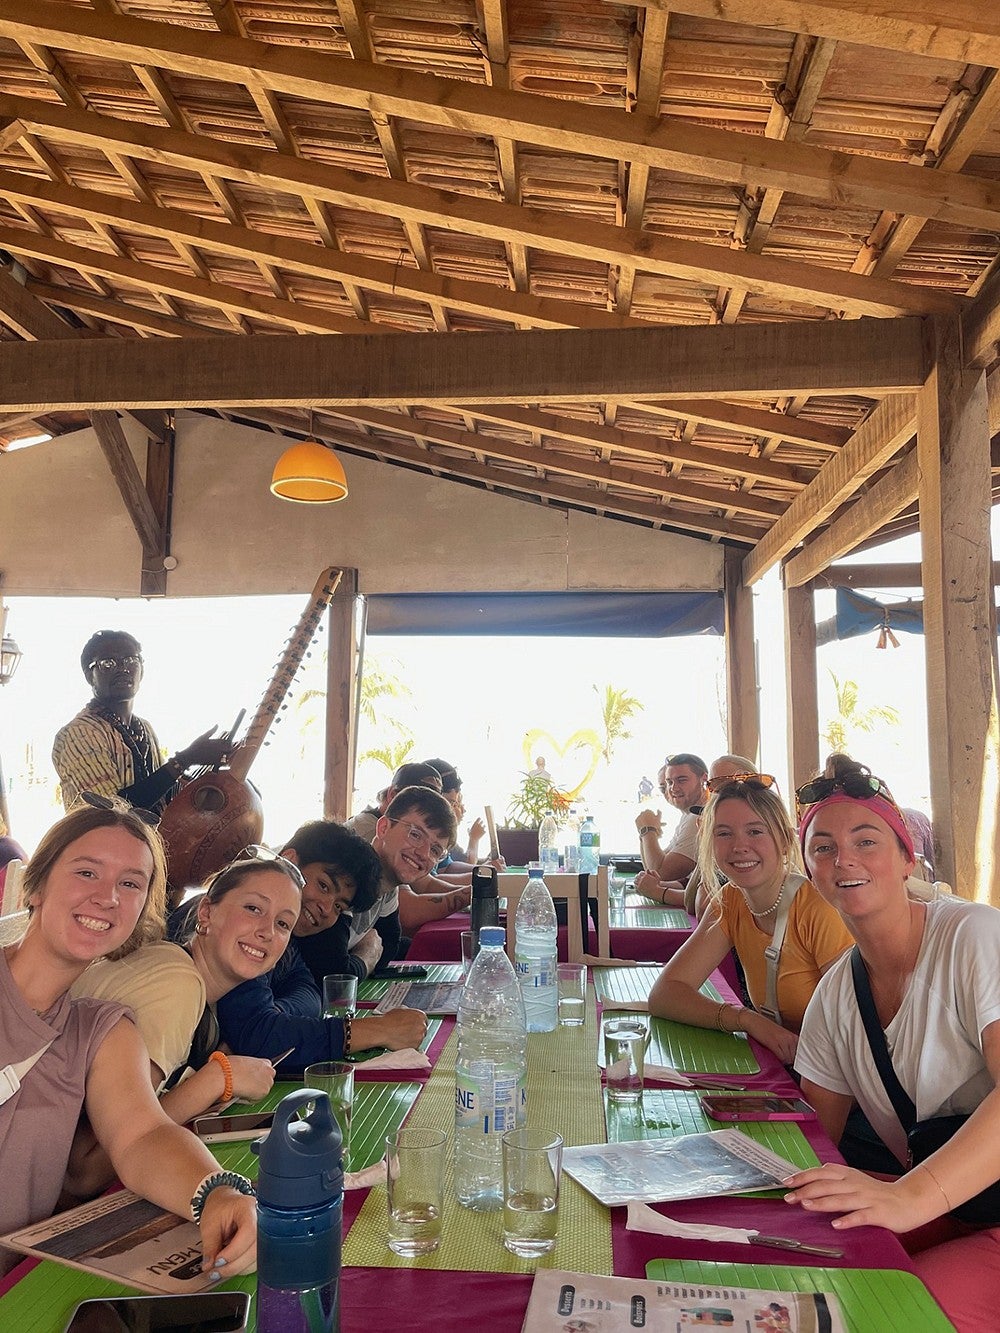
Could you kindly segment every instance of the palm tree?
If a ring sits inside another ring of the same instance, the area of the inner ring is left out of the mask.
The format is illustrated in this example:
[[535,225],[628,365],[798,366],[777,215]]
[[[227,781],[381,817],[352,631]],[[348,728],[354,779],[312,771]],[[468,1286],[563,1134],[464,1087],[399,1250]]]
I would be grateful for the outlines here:
[[603,732],[603,742],[601,751],[606,763],[610,765],[612,755],[615,744],[619,741],[631,738],[631,733],[627,728],[628,720],[644,710],[644,705],[636,698],[623,689],[618,690],[608,683],[604,688],[603,697],[597,684],[591,687],[601,700],[601,712]]
[[880,725],[894,726],[900,723],[900,713],[894,706],[873,704],[865,708],[859,708],[859,688],[857,682],[847,679],[841,681],[831,669],[830,675],[834,685],[837,707],[837,715],[830,719],[821,734],[832,750],[839,752],[847,751],[852,733],[872,734]]

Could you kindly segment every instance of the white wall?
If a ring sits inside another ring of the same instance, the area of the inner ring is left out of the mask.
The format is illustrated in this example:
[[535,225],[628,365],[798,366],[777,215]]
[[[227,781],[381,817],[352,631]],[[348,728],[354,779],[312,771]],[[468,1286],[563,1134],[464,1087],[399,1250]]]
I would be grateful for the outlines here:
[[[719,545],[581,513],[567,513],[369,460],[343,455],[351,495],[338,505],[309,507],[276,500],[268,491],[271,470],[287,441],[272,433],[185,412],[178,417],[172,545],[179,566],[168,577],[168,597],[306,592],[326,565],[357,567],[362,592],[573,590],[716,590],[722,587],[722,550]],[[9,455],[0,455],[0,569],[4,596],[54,595],[137,596],[142,551],[92,430],[88,429]],[[124,422],[141,474],[145,450],[140,428]]]

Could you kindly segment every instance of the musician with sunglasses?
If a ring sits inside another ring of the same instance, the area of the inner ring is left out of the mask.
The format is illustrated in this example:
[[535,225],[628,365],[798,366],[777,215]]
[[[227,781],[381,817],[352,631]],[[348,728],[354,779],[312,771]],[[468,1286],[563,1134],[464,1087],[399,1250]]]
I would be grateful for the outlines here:
[[[801,874],[795,831],[770,775],[745,773],[729,779],[714,792],[702,816],[699,846],[699,869],[711,895],[710,906],[690,938],[666,964],[649,996],[650,1013],[696,1026],[748,1034],[788,1063],[793,1060],[804,1011],[823,973],[850,947],[851,938],[839,917]],[[699,990],[731,949],[736,949],[753,1008],[710,1000]],[[726,880],[719,888],[717,872]]]
[[[848,926],[857,946],[823,978],[806,1014],[796,1060],[804,1095],[816,1109],[826,1132],[847,1156],[842,1135],[855,1102],[895,1158],[896,1179],[878,1179],[849,1166],[832,1165],[795,1174],[787,1200],[820,1213],[833,1213],[835,1229],[879,1224],[901,1234],[916,1270],[960,1333],[977,1333],[997,1327],[1000,1304],[1000,1224],[1000,1203],[979,1203],[979,1220],[957,1219],[950,1214],[1000,1178],[1000,912],[987,904],[946,896],[927,901],[913,894],[907,882],[914,863],[914,847],[904,817],[884,783],[845,755],[833,755],[823,775],[799,789],[801,845],[815,885]],[[961,1125],[937,1125],[939,1146],[908,1169],[911,1125],[961,1117]]]
[[87,641],[81,654],[81,667],[94,695],[87,704],[55,737],[52,757],[61,785],[64,808],[70,811],[84,791],[123,798],[130,805],[160,813],[176,792],[178,781],[189,767],[222,764],[234,747],[230,737],[213,737],[214,726],[168,759],[150,722],[134,714],[134,701],[143,676],[142,648],[136,639],[125,631],[100,630]]

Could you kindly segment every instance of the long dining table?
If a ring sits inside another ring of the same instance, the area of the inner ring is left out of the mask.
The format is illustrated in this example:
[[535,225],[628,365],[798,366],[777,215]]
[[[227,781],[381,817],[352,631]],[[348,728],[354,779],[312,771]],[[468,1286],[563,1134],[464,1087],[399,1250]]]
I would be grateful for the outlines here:
[[[626,1209],[604,1207],[564,1172],[557,1249],[540,1261],[519,1260],[502,1246],[500,1213],[469,1213],[454,1198],[449,1165],[440,1250],[417,1261],[398,1258],[386,1247],[385,1185],[345,1191],[341,1318],[342,1333],[439,1333],[443,1329],[478,1326],[492,1333],[516,1333],[522,1324],[536,1268],[788,1290],[833,1290],[841,1299],[850,1333],[942,1333],[952,1327],[919,1282],[899,1241],[888,1231],[870,1227],[836,1233],[827,1218],[784,1203],[779,1193],[693,1200],[654,1207],[674,1219],[697,1224],[724,1224],[841,1248],[844,1256],[827,1260],[733,1243],[670,1237],[626,1230]],[[606,1100],[599,1065],[600,1014],[640,1006],[655,968],[626,966],[591,968],[585,1023],[528,1037],[528,1123],[562,1132],[567,1145],[674,1137],[723,1127],[707,1118],[695,1090],[647,1084],[639,1107],[620,1107]],[[444,1016],[431,1018],[424,1046],[433,1067],[425,1072],[365,1071],[365,1060],[358,1061],[349,1166],[356,1171],[381,1161],[386,1138],[403,1122],[451,1128],[454,1112],[455,1020]],[[747,1038],[654,1019],[647,1060],[698,1075],[721,1075],[753,1088],[791,1094],[798,1089],[775,1055]],[[47,1261],[25,1260],[0,1285],[0,1329],[18,1333],[59,1333],[77,1301],[93,1295],[123,1294],[127,1290],[101,1278]],[[741,1125],[750,1136],[799,1166],[841,1160],[817,1120]],[[224,1167],[255,1175],[255,1159],[243,1143],[217,1145],[213,1150]],[[359,1004],[375,1004],[390,983],[370,980],[360,987]],[[460,967],[428,963],[430,981],[458,980]],[[726,979],[718,972],[707,985],[708,994],[733,999]],[[260,1106],[269,1107],[299,1084],[281,1083]],[[253,1291],[255,1279],[249,1275],[221,1285]]]

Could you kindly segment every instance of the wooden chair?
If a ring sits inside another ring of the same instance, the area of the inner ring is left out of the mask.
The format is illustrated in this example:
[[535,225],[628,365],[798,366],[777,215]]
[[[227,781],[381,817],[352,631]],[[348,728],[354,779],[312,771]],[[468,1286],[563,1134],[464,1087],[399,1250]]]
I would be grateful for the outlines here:
[[[545,873],[545,882],[554,902],[565,901],[567,905],[567,961],[580,962],[595,955],[606,959],[610,952],[609,919],[608,868],[602,865],[596,874],[582,875],[566,872]],[[498,894],[507,900],[507,930],[506,949],[513,960],[516,943],[514,922],[518,902],[528,882],[527,874],[501,872],[498,878]],[[590,920],[589,901],[593,897],[597,902],[597,948],[593,950],[593,932]]]

